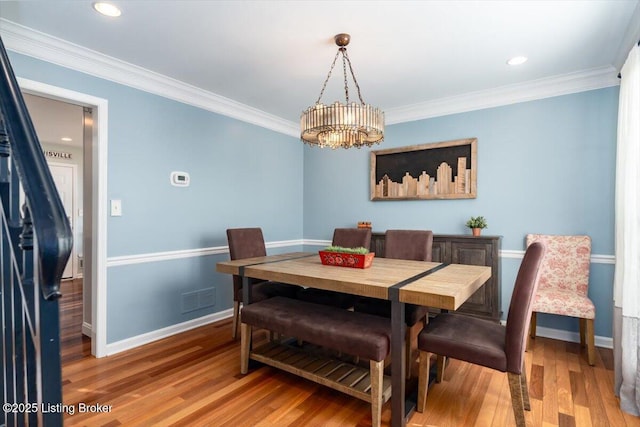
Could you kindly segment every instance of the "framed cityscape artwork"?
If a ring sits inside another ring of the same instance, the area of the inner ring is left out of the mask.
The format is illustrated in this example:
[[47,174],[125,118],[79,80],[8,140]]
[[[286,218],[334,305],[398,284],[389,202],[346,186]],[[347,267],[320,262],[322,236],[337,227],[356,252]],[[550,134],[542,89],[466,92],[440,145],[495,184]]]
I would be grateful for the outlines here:
[[371,181],[370,200],[418,200],[441,199],[465,199],[476,198],[477,192],[477,138],[462,139],[404,147],[371,151],[370,156]]

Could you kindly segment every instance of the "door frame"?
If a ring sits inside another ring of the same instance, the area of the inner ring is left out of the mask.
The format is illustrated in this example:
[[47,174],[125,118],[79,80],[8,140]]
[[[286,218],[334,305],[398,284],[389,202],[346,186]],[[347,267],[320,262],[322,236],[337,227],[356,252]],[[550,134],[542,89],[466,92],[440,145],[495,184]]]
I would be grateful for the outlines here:
[[[76,218],[78,217],[78,206],[80,206],[78,202],[78,165],[73,163],[65,163],[47,160],[48,166],[61,167],[72,169],[72,212],[68,213],[67,215],[72,217],[73,224],[72,232],[74,243],[78,240],[77,230],[78,222]],[[72,245],[71,260],[70,258],[72,272],[71,276],[72,280],[78,277],[77,264],[77,249],[75,244]]]
[[92,239],[91,279],[92,298],[91,305],[91,353],[98,358],[107,355],[107,212],[108,127],[108,100],[87,94],[40,82],[18,77],[17,81],[22,91],[31,94],[88,107],[93,110],[93,131],[91,148],[92,170],[91,187],[92,209],[92,227],[91,231]]

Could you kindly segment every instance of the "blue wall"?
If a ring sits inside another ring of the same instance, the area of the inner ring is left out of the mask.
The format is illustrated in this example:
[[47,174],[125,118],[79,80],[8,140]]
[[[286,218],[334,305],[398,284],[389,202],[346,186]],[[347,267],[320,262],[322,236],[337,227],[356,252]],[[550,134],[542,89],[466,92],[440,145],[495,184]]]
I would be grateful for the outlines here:
[[[104,98],[109,101],[109,132],[108,199],[122,199],[123,217],[108,218],[108,257],[112,257],[226,245],[225,228],[241,226],[262,226],[266,241],[309,239],[330,240],[334,227],[355,225],[358,220],[371,220],[376,231],[392,228],[430,229],[437,233],[469,233],[463,224],[470,216],[483,215],[489,220],[488,234],[503,236],[503,250],[523,250],[525,233],[588,234],[593,238],[593,254],[614,255],[614,173],[618,87],[610,88],[389,126],[381,149],[472,137],[478,137],[478,198],[471,200],[453,200],[370,202],[369,197],[369,150],[321,150],[302,146],[297,139],[62,67],[10,52],[11,61],[18,76]],[[112,343],[231,307],[230,278],[214,273],[215,263],[228,255],[213,255],[204,257],[108,267],[108,343]],[[590,294],[597,307],[596,335],[611,337],[613,264],[592,264]],[[211,307],[182,314],[179,303],[181,294],[215,286],[217,302]],[[506,314],[519,259],[502,258],[503,310]],[[554,316],[540,316],[540,326],[576,331],[577,323]],[[180,169],[191,174],[191,187],[179,188],[169,186],[169,172]],[[290,247],[269,252],[301,249]]]
[[[355,225],[358,220],[372,221],[374,232],[392,228],[432,229],[436,234],[469,233],[464,224],[470,216],[484,215],[490,224],[486,234],[503,236],[502,250],[524,250],[524,236],[528,233],[567,234],[588,234],[593,238],[593,254],[614,255],[614,183],[618,87],[598,90],[388,126],[384,143],[374,150],[473,137],[478,137],[478,197],[470,200],[386,201],[369,201],[369,150],[332,151],[306,147],[304,151],[305,166],[304,175],[304,235],[306,239],[330,239],[334,227]],[[612,295],[613,265],[593,264],[589,293],[597,307],[596,335],[612,337]],[[504,258],[503,263],[503,312],[506,313],[519,260]],[[574,330],[578,324],[553,316],[540,316],[539,325],[559,329]]]
[[[226,245],[226,227],[262,226],[266,241],[298,240],[302,235],[303,201],[302,146],[295,138],[148,93],[22,55],[10,52],[10,59],[17,76],[107,99],[109,103],[108,154],[108,186],[106,199],[122,199],[123,217],[107,217],[108,257],[143,254]],[[215,261],[229,258],[222,255],[109,267],[107,285],[108,310],[107,319],[107,342],[110,343],[230,308],[232,304],[231,278],[215,274]],[[196,290],[215,287],[215,305],[186,313],[181,308],[181,295]],[[186,188],[172,187],[169,180],[170,171],[189,171],[192,184]]]
[[[109,268],[107,278],[109,289],[107,297],[107,316],[108,320],[107,343],[113,343],[125,339],[223,310],[231,307],[233,297],[231,276],[215,272],[215,266],[217,262],[229,260],[229,254],[220,254],[182,259],[127,265]],[[180,295],[203,289],[215,289],[215,306],[184,312]],[[268,249],[268,255],[303,250],[300,245]]]

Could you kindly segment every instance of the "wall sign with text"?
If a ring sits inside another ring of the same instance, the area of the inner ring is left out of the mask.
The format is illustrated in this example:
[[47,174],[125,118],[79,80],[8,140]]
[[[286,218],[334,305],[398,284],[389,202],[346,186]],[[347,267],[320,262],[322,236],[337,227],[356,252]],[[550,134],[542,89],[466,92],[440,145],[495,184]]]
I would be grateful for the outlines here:
[[72,158],[72,153],[64,152],[49,150],[43,150],[44,153],[47,158],[60,159],[71,160]]

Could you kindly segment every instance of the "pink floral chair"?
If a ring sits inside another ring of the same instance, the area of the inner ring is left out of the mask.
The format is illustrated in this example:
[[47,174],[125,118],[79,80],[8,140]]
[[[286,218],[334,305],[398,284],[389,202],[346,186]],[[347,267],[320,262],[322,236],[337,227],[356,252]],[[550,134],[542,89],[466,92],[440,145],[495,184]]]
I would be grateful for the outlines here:
[[579,318],[581,345],[585,345],[586,340],[588,361],[589,365],[594,365],[595,354],[594,341],[594,329],[595,307],[592,301],[587,296],[589,281],[589,273],[591,250],[591,240],[589,236],[572,236],[529,234],[525,237],[527,246],[536,241],[541,241],[546,244],[547,249],[543,262],[539,286],[533,304],[533,311],[531,320],[530,333],[531,338],[535,338],[536,332],[536,313],[548,313]]

